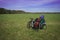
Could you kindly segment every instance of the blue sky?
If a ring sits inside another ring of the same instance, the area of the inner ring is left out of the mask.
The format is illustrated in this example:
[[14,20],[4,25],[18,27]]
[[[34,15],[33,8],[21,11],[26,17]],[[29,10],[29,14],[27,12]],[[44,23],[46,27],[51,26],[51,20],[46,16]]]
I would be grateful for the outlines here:
[[60,0],[0,0],[0,8],[4,8],[14,10],[23,10],[29,12],[60,12]]

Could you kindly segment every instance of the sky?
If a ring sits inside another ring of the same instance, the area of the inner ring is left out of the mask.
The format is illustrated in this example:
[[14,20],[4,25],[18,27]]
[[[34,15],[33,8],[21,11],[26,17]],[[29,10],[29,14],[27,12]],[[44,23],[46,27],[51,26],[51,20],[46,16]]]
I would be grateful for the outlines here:
[[22,10],[28,12],[60,12],[60,0],[0,0],[0,8],[4,8],[12,10]]

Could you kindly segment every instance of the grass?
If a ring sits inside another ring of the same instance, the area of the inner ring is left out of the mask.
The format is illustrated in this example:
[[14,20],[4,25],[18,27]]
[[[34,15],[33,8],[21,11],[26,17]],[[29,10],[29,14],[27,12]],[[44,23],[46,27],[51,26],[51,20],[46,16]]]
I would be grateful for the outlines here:
[[45,15],[45,19],[46,21],[47,27],[46,31],[42,30],[39,30],[37,33],[36,31],[32,29],[28,29],[27,27],[27,23],[30,19],[31,18],[33,17],[34,19],[39,17],[41,14],[0,14],[0,40],[60,40],[60,14],[43,14]]

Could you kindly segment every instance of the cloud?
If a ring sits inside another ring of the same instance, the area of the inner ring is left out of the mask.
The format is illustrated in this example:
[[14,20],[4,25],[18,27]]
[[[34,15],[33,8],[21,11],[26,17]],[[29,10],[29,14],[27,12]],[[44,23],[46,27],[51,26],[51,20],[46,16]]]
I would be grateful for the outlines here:
[[41,5],[47,3],[49,3],[54,1],[56,0],[0,0],[1,1],[2,1],[8,4],[12,4],[12,5],[16,4],[19,5],[17,4],[24,5],[28,5],[26,6],[33,5]]
[[50,10],[55,11],[53,10],[58,11],[59,11],[60,5],[59,7],[58,1],[60,4],[60,1],[58,0],[0,0],[0,4],[1,6],[0,7],[2,7],[10,9],[19,9],[27,11],[52,11]]

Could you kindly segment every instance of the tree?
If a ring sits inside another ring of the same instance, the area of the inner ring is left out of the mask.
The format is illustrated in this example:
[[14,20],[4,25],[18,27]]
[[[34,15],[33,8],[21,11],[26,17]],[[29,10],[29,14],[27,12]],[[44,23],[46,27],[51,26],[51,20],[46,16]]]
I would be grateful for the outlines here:
[[6,14],[6,9],[2,8],[0,8],[0,14]]

